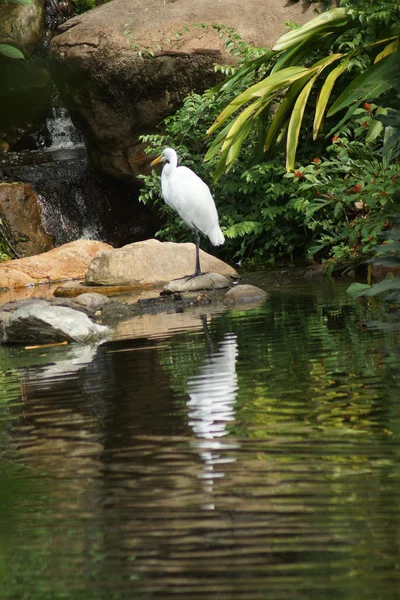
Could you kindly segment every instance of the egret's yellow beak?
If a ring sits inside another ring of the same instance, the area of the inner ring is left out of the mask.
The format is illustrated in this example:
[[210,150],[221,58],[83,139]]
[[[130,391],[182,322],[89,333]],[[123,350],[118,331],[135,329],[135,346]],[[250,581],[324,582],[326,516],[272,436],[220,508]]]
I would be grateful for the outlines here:
[[163,157],[163,155],[161,154],[150,163],[150,166],[153,166],[161,162],[161,161]]

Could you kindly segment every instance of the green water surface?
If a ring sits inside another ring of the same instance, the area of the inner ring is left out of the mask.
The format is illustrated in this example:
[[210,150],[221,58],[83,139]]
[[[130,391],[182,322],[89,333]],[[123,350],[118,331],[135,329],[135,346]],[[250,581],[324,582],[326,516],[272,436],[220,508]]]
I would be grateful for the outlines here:
[[172,328],[153,335],[125,334],[98,347],[73,346],[48,349],[0,348],[0,599],[5,600],[126,600],[130,599],[281,600],[392,600],[400,596],[400,341],[397,329],[369,327],[377,308],[352,299],[345,292],[348,282],[310,281],[278,270],[268,275],[257,273],[250,280],[272,290],[269,302],[251,310],[212,310],[189,320],[171,315]]

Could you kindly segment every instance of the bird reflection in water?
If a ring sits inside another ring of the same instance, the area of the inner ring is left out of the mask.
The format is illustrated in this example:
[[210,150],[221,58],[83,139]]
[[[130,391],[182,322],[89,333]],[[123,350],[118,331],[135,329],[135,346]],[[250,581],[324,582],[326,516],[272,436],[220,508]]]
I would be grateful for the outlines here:
[[[235,457],[229,456],[229,451],[238,447],[236,443],[220,440],[229,433],[227,427],[235,418],[234,404],[236,399],[238,387],[236,368],[236,363],[238,354],[237,339],[236,334],[230,333],[225,335],[217,350],[209,353],[207,360],[202,366],[198,374],[188,380],[187,387],[189,398],[187,404],[189,411],[189,424],[197,438],[193,444],[204,462],[204,467],[200,475],[204,483],[204,491],[209,495],[213,495],[215,480],[224,477],[223,464],[235,462]],[[210,510],[215,510],[215,502],[204,504],[203,508]],[[207,330],[205,325],[206,338],[210,344]]]

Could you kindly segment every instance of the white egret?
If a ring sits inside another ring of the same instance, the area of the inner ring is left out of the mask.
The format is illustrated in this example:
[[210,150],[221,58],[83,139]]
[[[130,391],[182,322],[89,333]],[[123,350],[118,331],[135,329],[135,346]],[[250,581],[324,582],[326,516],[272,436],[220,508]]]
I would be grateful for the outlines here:
[[190,169],[184,166],[177,166],[178,162],[176,150],[167,147],[157,158],[152,161],[151,166],[161,162],[166,163],[162,170],[161,179],[162,195],[165,202],[175,210],[186,224],[193,230],[196,247],[196,265],[193,277],[201,274],[199,254],[200,239],[199,232],[207,236],[214,246],[222,245],[225,239],[219,225],[217,209],[208,186]]

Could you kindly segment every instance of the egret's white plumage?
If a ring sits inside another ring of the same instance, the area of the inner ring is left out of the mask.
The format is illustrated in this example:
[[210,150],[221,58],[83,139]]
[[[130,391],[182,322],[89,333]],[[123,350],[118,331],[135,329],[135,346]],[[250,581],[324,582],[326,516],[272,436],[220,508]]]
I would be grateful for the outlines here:
[[208,186],[189,168],[182,166],[177,166],[178,161],[176,150],[167,147],[162,154],[151,163],[153,165],[162,161],[166,163],[162,171],[161,177],[162,195],[165,202],[175,210],[186,224],[194,231],[196,246],[196,266],[195,275],[200,274],[199,253],[199,231],[208,237],[214,246],[222,245],[225,239],[219,225],[217,209]]

